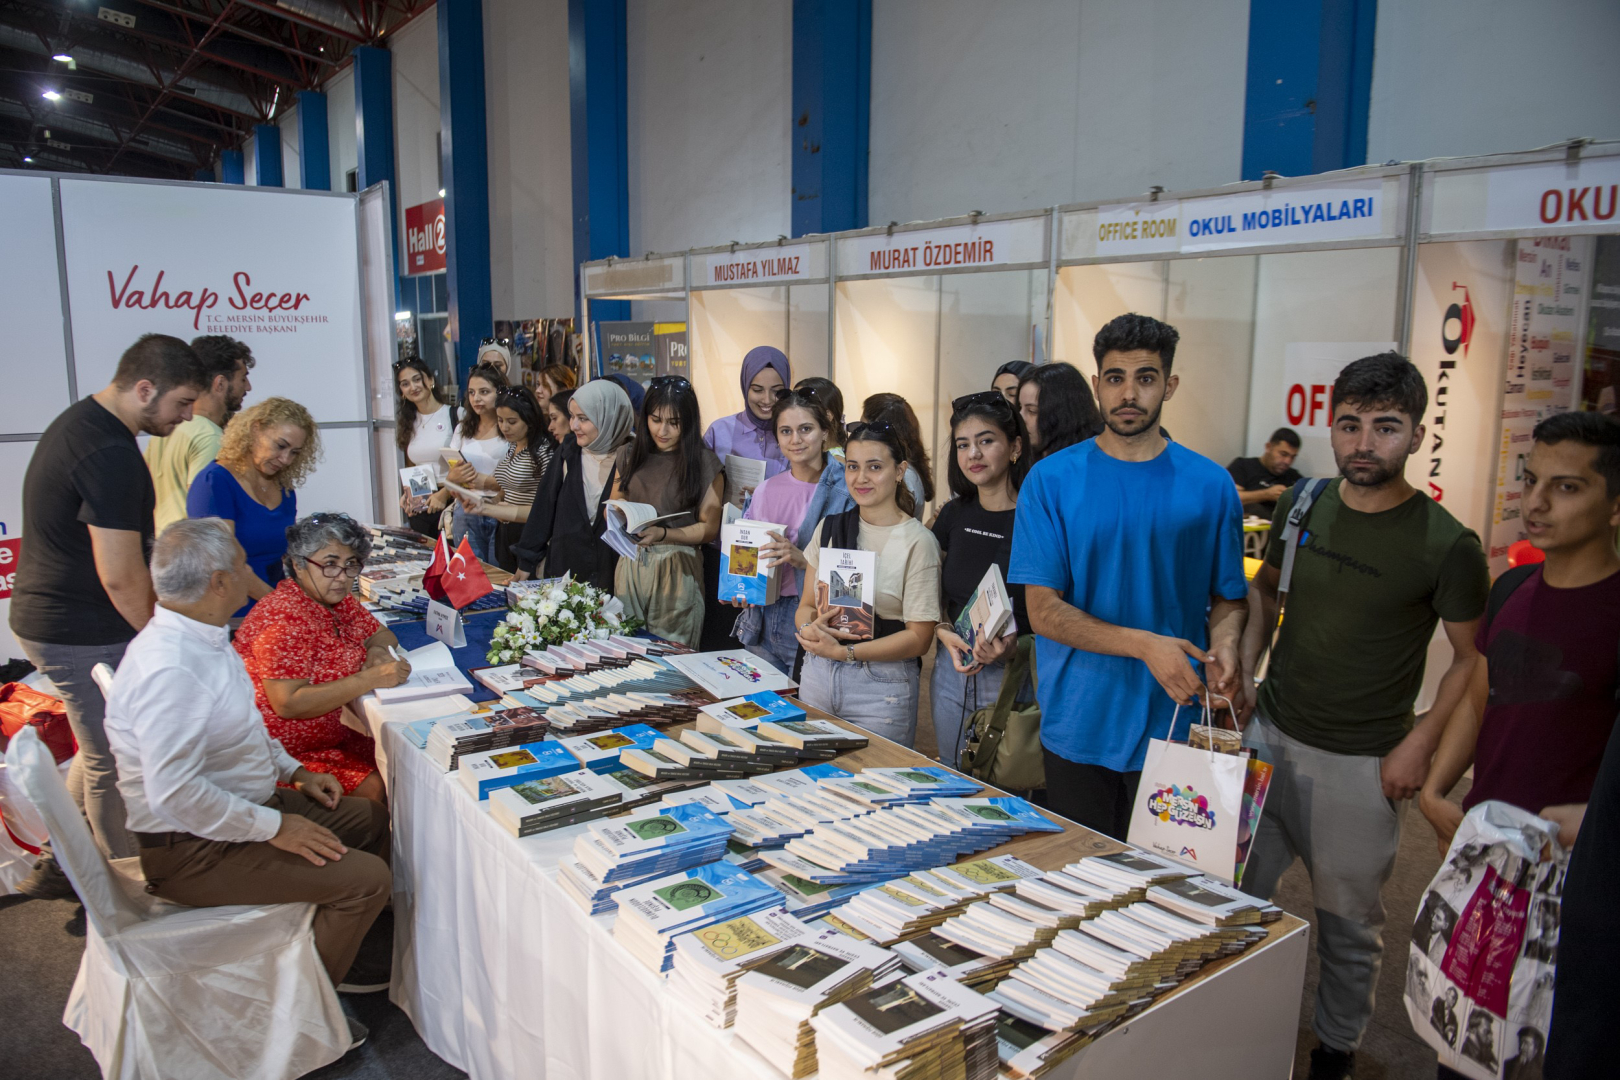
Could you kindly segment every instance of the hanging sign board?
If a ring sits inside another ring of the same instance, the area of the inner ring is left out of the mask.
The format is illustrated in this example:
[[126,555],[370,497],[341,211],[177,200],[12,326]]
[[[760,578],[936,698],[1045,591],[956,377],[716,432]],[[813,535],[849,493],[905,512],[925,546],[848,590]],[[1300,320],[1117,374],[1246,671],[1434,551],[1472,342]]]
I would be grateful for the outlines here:
[[437,199],[405,209],[406,245],[405,272],[407,276],[432,273],[446,270],[445,223],[444,204],[442,199]]
[[894,276],[1045,262],[1049,218],[1040,216],[903,232],[873,234],[839,239],[837,246],[838,274],[842,277],[880,274]]
[[704,256],[698,270],[698,279],[691,284],[694,289],[732,285],[788,283],[824,279],[826,275],[825,242],[784,245],[731,252],[727,251],[710,253]]
[[1182,203],[1178,200],[1116,204],[1099,208],[1097,215],[1097,237],[1096,252],[1100,255],[1135,255],[1179,252],[1180,248]]
[[1575,162],[1510,166],[1488,171],[1484,230],[1543,230],[1553,226],[1620,225],[1616,202],[1620,202],[1620,158],[1608,157]]

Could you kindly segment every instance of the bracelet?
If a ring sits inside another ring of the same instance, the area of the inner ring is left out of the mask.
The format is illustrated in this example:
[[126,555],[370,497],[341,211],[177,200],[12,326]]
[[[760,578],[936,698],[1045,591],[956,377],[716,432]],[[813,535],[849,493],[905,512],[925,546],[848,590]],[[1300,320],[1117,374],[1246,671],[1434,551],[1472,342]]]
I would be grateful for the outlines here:
[[846,652],[845,661],[849,663],[853,663],[857,662],[854,643],[846,643]]

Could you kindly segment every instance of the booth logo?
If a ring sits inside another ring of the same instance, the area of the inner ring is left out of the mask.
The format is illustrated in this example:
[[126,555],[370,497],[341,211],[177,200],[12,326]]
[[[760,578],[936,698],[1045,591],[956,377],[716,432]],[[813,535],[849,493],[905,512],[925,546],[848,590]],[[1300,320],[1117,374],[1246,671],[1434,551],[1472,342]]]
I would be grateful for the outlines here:
[[1196,861],[1198,857],[1196,850],[1189,846],[1182,847],[1178,857],[1181,858],[1189,858]]
[[1216,827],[1216,814],[1210,807],[1206,796],[1198,794],[1191,785],[1185,787],[1173,783],[1154,791],[1147,799],[1148,811],[1163,822],[1179,824],[1210,831]]
[[1461,289],[1463,293],[1463,300],[1461,305],[1453,301],[1446,310],[1442,323],[1441,334],[1444,351],[1449,355],[1455,354],[1460,346],[1466,358],[1476,319],[1467,286],[1454,282],[1452,287],[1453,291]]

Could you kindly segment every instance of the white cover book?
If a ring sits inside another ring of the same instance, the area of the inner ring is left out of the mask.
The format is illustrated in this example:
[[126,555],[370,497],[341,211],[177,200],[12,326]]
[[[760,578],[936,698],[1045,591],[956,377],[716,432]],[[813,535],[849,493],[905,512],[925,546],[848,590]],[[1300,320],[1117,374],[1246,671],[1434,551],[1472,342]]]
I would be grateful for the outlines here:
[[637,535],[649,525],[672,523],[675,519],[691,516],[690,511],[682,511],[665,515],[659,515],[656,508],[650,504],[609,499],[604,516],[606,530],[601,538],[623,557],[636,558],[638,554]]
[[821,547],[819,554],[815,595],[818,613],[834,612],[828,625],[864,640],[872,638],[875,626],[876,553],[855,549]]
[[779,692],[797,686],[791,678],[754,654],[740,649],[667,656],[668,663],[721,701],[737,697],[766,691]]
[[993,640],[1007,633],[1007,625],[1012,619],[1012,605],[1010,596],[998,565],[992,562],[972,595],[964,606],[952,629],[972,648],[982,638]]
[[469,695],[474,692],[474,685],[459,669],[448,646],[441,642],[436,641],[407,653],[406,658],[412,669],[408,680],[395,688],[377,688],[374,692],[379,703],[388,704],[456,694]]
[[744,507],[752,493],[766,478],[767,465],[764,460],[732,454],[727,454],[722,464],[725,478],[724,493],[725,504],[739,508]]

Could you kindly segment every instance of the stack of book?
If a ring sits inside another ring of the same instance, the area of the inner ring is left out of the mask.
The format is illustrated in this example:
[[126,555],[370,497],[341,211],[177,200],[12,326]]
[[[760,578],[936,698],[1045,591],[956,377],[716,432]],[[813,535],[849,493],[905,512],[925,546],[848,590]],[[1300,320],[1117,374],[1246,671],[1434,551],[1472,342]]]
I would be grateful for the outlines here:
[[937,766],[913,767],[876,767],[863,770],[862,777],[901,793],[905,802],[916,802],[939,798],[967,798],[978,794],[982,787],[979,783],[945,768]]
[[[796,702],[774,692],[760,692],[740,697],[725,699],[706,706],[700,711],[713,722],[723,726],[752,729],[762,723],[780,723],[805,720],[808,713]],[[700,721],[700,730],[711,730]]]
[[808,921],[827,914],[867,887],[863,884],[847,885],[831,885],[811,882],[765,864],[763,869],[757,870],[757,876],[779,892],[790,912],[799,918]]
[[760,735],[756,728],[728,726],[700,712],[697,719],[695,731],[717,744],[760,761],[768,761],[773,768],[794,765],[803,760],[822,760],[836,755],[836,751],[807,750]]
[[599,817],[618,806],[621,801],[621,792],[606,779],[587,770],[578,770],[538,780],[525,781],[493,792],[490,797],[490,813],[492,818],[518,837],[528,836]]
[[559,744],[576,758],[580,765],[595,772],[609,772],[621,767],[620,754],[624,749],[645,749],[662,737],[657,729],[645,724],[629,724],[610,731],[595,734],[575,735],[559,739]]
[[528,780],[536,780],[576,771],[579,763],[556,742],[533,742],[528,744],[469,754],[461,754],[458,764],[458,778],[464,789],[477,800],[487,799],[492,792]]
[[762,721],[753,729],[757,736],[792,746],[802,751],[831,755],[848,750],[864,748],[869,744],[869,738],[829,720],[821,719],[801,719],[799,720]]
[[705,756],[677,741],[662,737],[646,748],[630,748],[621,752],[620,760],[623,765],[655,780],[688,780],[701,781],[713,779],[739,778],[755,774],[751,770],[735,767]]
[[737,979],[735,1032],[778,1069],[797,1080],[817,1072],[816,1039],[810,1020],[819,1012],[864,991],[897,968],[900,960],[892,953],[855,940],[835,930],[825,930],[807,942],[793,946]]
[[557,883],[567,895],[593,916],[606,914],[617,911],[616,893],[666,875],[665,871],[657,870],[650,873],[603,883],[596,873],[576,858],[564,858],[558,865]]
[[719,1028],[733,1027],[736,1014],[736,982],[742,975],[792,947],[813,938],[818,933],[780,906],[677,936],[670,983],[702,1011],[706,1021]]
[[719,860],[732,830],[726,820],[699,805],[648,807],[611,822],[594,822],[575,839],[574,855],[601,882],[612,882],[659,872],[665,873]]
[[842,921],[860,931],[877,944],[887,947],[901,941],[920,936],[984,896],[984,888],[961,885],[928,871],[923,870],[881,885],[866,888],[835,913]]
[[1149,888],[1146,895],[1148,900],[1195,922],[1218,927],[1257,925],[1273,921],[1280,916],[1280,909],[1251,897],[1234,887],[1209,877],[1200,876],[1166,882]]
[[468,755],[530,744],[542,740],[549,729],[545,719],[534,709],[505,709],[482,716],[457,716],[438,720],[429,730],[424,748],[430,759],[448,772],[457,769],[460,759]]
[[825,1080],[859,1080],[924,1076],[961,1077],[965,1080],[992,1080],[999,1071],[996,1044],[997,1004],[952,979],[947,973],[936,968],[863,992],[812,1017],[820,1075]]
[[658,802],[667,794],[693,786],[693,782],[681,781],[660,781],[654,780],[626,767],[620,765],[600,773],[602,777],[623,793],[623,798],[619,810],[626,811]]
[[1143,889],[1170,881],[1193,876],[1197,873],[1182,864],[1136,849],[1130,849],[1116,853],[1088,856],[1065,868],[1066,873],[1101,884]]
[[748,873],[721,862],[683,870],[623,889],[616,896],[619,911],[612,930],[616,940],[653,972],[666,972],[673,966],[674,940],[682,934],[780,905],[780,894]]
[[750,775],[773,771],[780,763],[780,759],[768,754],[758,753],[755,749],[723,736],[716,736],[688,729],[679,734],[675,757],[696,768],[719,768],[729,770],[740,770]]
[[908,970],[916,972],[942,968],[965,986],[974,987],[994,983],[1005,977],[1012,967],[1012,963],[999,958],[984,956],[931,933],[898,943],[891,947]]
[[1090,1043],[1093,1037],[1081,1033],[1064,1031],[1053,1032],[1002,1011],[997,1027],[997,1048],[1002,1075],[1010,1080],[1035,1080]]
[[1144,898],[1145,890],[1138,888],[1127,889],[1103,886],[1083,881],[1060,871],[1054,871],[1038,877],[1019,881],[1014,889],[1018,896],[1051,909],[1089,919],[1105,910],[1121,907]]
[[986,902],[970,904],[965,910],[940,924],[934,931],[936,935],[987,957],[1015,961],[1031,956],[1037,951],[1048,946],[1059,931],[1056,927],[1033,921]]

